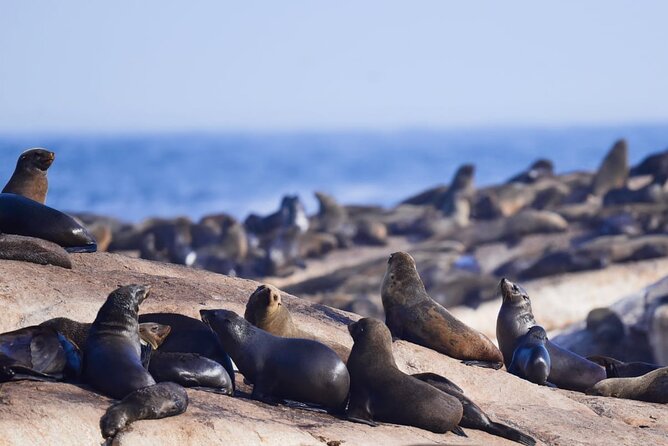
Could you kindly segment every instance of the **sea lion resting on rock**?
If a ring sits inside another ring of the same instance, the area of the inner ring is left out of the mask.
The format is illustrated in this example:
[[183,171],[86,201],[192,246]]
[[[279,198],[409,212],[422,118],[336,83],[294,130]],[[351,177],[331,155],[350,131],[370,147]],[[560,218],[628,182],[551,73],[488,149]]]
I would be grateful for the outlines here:
[[[533,315],[529,296],[523,288],[506,279],[502,279],[499,286],[503,300],[497,320],[496,332],[499,345],[507,368],[511,365],[512,358],[519,338],[529,332],[530,328],[537,325],[536,321]],[[602,367],[547,340],[545,346],[549,354],[551,365],[548,381],[561,388],[583,392],[606,377],[605,371]]]
[[282,301],[280,290],[271,285],[263,284],[258,287],[251,295],[247,303],[244,318],[255,326],[276,336],[292,338],[299,338],[316,340],[328,346],[334,350],[345,363],[350,353],[350,349],[336,342],[320,339],[312,334],[299,329],[294,323],[290,313]]
[[244,377],[253,384],[252,398],[272,404],[282,400],[290,400],[308,404],[315,404],[337,411],[342,411],[347,400],[350,383],[350,378],[346,367],[336,353],[327,346],[312,340],[277,337],[255,327],[234,312],[225,310],[200,310],[201,319],[216,333],[225,349],[229,352]]
[[44,204],[48,190],[47,170],[51,165],[55,158],[55,153],[49,151],[41,148],[28,149],[20,155],[14,173],[2,191],[2,193],[8,193],[17,194],[38,202]]
[[85,228],[68,215],[57,210],[22,196],[3,192],[0,196],[0,232],[39,238],[56,243],[70,252],[94,252],[97,246],[94,239]]
[[625,378],[638,377],[646,374],[652,371],[662,368],[660,365],[653,364],[645,362],[625,362],[609,357],[597,355],[587,357],[587,359],[600,365],[605,367],[607,378]]
[[81,354],[77,346],[61,334],[49,327],[32,326],[1,334],[0,335],[0,382],[20,380],[49,381],[74,380],[79,376],[81,367]]
[[102,435],[106,438],[114,436],[117,432],[136,420],[148,418],[157,419],[184,413],[188,404],[188,395],[182,387],[174,383],[157,383],[141,364],[138,319],[137,313],[140,305],[148,295],[150,287],[137,285],[121,286],[111,293],[100,309],[95,320],[91,326],[84,349],[83,380],[100,392],[115,399],[123,399],[120,403],[111,406],[101,420],[100,424]]
[[386,273],[381,288],[381,296],[386,315],[386,323],[393,336],[430,348],[457,359],[469,361],[474,364],[492,363],[500,367],[503,357],[498,348],[484,335],[461,322],[429,296],[417,271],[414,259],[406,252],[396,252],[390,256]]
[[347,365],[350,373],[350,399],[347,411],[347,416],[349,420],[375,426],[377,421],[413,426],[438,433],[452,431],[464,435],[458,425],[462,419],[463,407],[458,399],[400,371],[395,362],[392,352],[392,340],[390,332],[381,321],[365,318],[347,326],[354,342],[350,357]]
[[611,378],[600,381],[587,391],[588,394],[595,395],[638,400],[643,401],[663,404],[668,403],[668,367],[664,367],[638,377],[628,378]]
[[547,339],[545,330],[539,326],[532,326],[528,332],[517,340],[508,371],[513,374],[537,384],[543,385],[547,385],[547,379],[550,373],[551,363],[550,357],[545,345]]
[[0,259],[23,261],[44,265],[48,264],[62,267],[68,269],[72,268],[71,260],[67,252],[60,246],[52,242],[38,238],[9,234],[0,234]]

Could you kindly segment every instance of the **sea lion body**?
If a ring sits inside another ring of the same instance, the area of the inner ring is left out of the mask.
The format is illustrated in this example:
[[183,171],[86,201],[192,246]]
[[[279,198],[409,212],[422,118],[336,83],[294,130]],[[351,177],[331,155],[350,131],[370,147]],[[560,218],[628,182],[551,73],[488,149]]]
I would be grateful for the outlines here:
[[74,380],[79,376],[81,369],[81,352],[70,340],[49,327],[31,326],[0,334],[0,382],[25,379],[29,380],[46,381]]
[[139,304],[148,296],[148,287],[131,285],[119,288],[109,295],[91,326],[84,350],[83,380],[101,393],[116,399],[122,399],[135,390],[154,385],[155,381],[143,366],[140,357],[141,353],[137,315]]
[[67,251],[57,244],[49,241],[38,238],[11,234],[0,234],[0,259],[23,261],[44,265],[48,264],[62,267],[68,269],[72,269],[72,263]]
[[608,378],[597,383],[586,393],[594,395],[604,396],[637,400],[663,404],[668,403],[668,367],[664,367],[638,377],[628,378]]
[[632,362],[625,362],[609,357],[598,355],[590,356],[587,359],[600,365],[605,367],[607,378],[629,378],[641,376],[658,369],[663,368],[659,365],[640,361]]
[[417,271],[413,258],[408,253],[398,252],[391,255],[388,261],[388,267],[381,288],[382,300],[386,315],[386,323],[393,336],[430,348],[457,359],[498,363],[503,362],[503,356],[497,347],[484,335],[461,322],[428,295]]
[[70,252],[94,252],[96,248],[96,243],[94,239],[83,226],[76,222],[73,218],[66,214],[35,201],[16,194],[2,193],[0,197],[0,232],[38,238],[56,243]]
[[350,357],[347,365],[350,373],[350,399],[346,415],[350,420],[370,424],[378,421],[418,427],[432,432],[443,433],[457,429],[462,418],[463,408],[458,399],[400,371],[396,365],[392,352],[392,340],[390,332],[381,321],[365,318],[349,325],[349,331],[354,341]]
[[157,382],[174,382],[186,387],[194,387],[209,390],[228,395],[232,395],[234,391],[232,381],[228,373],[220,363],[195,353],[169,353],[153,352],[150,359],[148,370]]
[[333,349],[345,363],[350,353],[350,349],[342,345],[335,342],[320,339],[312,334],[299,329],[295,324],[288,309],[283,303],[280,290],[273,286],[265,284],[258,287],[251,295],[247,303],[244,318],[255,326],[276,336],[291,338],[311,339],[322,343]]
[[539,326],[532,326],[526,334],[518,338],[508,369],[510,373],[540,385],[546,385],[551,367],[551,360],[545,345],[547,339],[545,330]]
[[606,155],[594,177],[591,184],[591,194],[602,197],[610,190],[624,187],[629,174],[628,161],[628,146],[626,141],[622,139],[617,141]]
[[282,399],[317,405],[336,410],[342,410],[347,399],[350,382],[349,374],[344,364],[335,352],[325,345],[312,340],[277,337],[255,327],[234,312],[223,310],[200,310],[201,317],[218,336],[225,350],[229,352],[244,377],[253,384],[253,397],[262,401],[272,402]]
[[17,194],[38,202],[44,204],[48,190],[47,170],[51,165],[55,158],[55,154],[47,150],[39,148],[35,148],[26,151],[21,154],[19,158],[14,172],[9,181],[3,189],[1,193],[8,193]]
[[[532,312],[530,300],[525,290],[506,279],[501,279],[500,288],[503,300],[496,324],[497,339],[507,368],[510,367],[518,339],[529,331],[531,327],[536,326],[537,324]],[[572,390],[584,391],[606,377],[605,371],[602,367],[551,342],[546,339],[545,345],[550,357],[551,365],[548,381],[561,388]]]

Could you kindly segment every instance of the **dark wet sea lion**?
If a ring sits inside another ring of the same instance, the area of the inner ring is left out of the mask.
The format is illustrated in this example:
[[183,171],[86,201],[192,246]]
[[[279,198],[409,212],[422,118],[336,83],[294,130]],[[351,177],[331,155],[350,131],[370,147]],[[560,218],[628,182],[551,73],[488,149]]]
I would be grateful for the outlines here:
[[545,159],[540,159],[531,164],[529,169],[518,174],[509,179],[506,183],[512,183],[514,182],[531,184],[541,179],[552,177],[554,174],[554,166],[551,160]]
[[461,427],[485,431],[493,435],[498,436],[529,446],[535,445],[536,441],[531,437],[509,426],[499,423],[490,420],[486,413],[471,400],[465,396],[463,390],[451,381],[444,377],[433,373],[420,373],[411,375],[411,376],[429,384],[438,389],[458,399],[463,407],[463,415],[459,425]]
[[76,222],[73,218],[66,214],[35,201],[16,194],[2,193],[0,197],[0,232],[39,238],[58,244],[70,252],[94,252],[96,248],[96,243],[94,239],[83,226]]
[[592,181],[591,188],[591,193],[597,196],[603,197],[610,190],[624,187],[628,176],[628,151],[627,142],[623,139],[619,139],[612,147],[602,162]]
[[55,381],[66,380],[74,380],[79,376],[81,367],[81,352],[74,343],[50,327],[30,326],[6,333],[0,334],[0,382],[15,380]]
[[337,411],[343,410],[347,399],[350,383],[350,378],[345,365],[334,351],[323,344],[312,340],[277,337],[255,327],[234,312],[225,310],[200,310],[201,319],[216,333],[225,349],[229,353],[242,374],[253,386],[252,397],[265,402],[273,403],[283,400],[290,400],[308,404],[313,404]]
[[381,295],[386,317],[386,322],[393,336],[430,348],[455,358],[470,361],[500,363],[504,360],[501,352],[486,336],[461,322],[428,295],[416,269],[415,260],[406,252],[396,252],[390,256],[386,273],[381,288]]
[[2,191],[2,193],[10,193],[20,195],[38,202],[44,204],[48,190],[47,170],[51,165],[55,158],[55,153],[49,151],[41,148],[35,148],[26,151],[21,154],[18,160],[14,173]]
[[148,370],[157,382],[165,382],[169,381],[177,383],[185,387],[192,387],[223,394],[232,395],[234,391],[230,375],[220,363],[195,353],[176,353],[172,352],[166,353],[155,351],[151,354]]
[[[538,325],[532,313],[531,303],[528,295],[524,289],[506,279],[502,279],[499,286],[503,301],[498,315],[496,328],[497,338],[507,369],[510,365],[518,339],[529,331],[531,327]],[[551,360],[551,366],[548,381],[561,388],[580,391],[584,391],[590,388],[597,382],[606,378],[605,370],[600,366],[553,343],[548,339],[545,344]]]
[[105,438],[112,438],[120,431],[136,420],[151,419],[158,419],[181,414],[187,409],[189,400],[185,389],[177,384],[170,382],[164,382],[149,387],[143,388],[131,393],[119,402],[110,407],[100,421],[101,434]]
[[38,238],[11,234],[0,234],[0,259],[23,261],[44,265],[48,264],[70,269],[72,268],[71,260],[66,250],[57,244],[49,241]]
[[412,426],[438,433],[443,433],[454,430],[461,434],[459,426],[464,411],[458,399],[400,371],[397,366],[392,353],[392,339],[389,329],[379,320],[364,318],[347,326],[354,342],[347,367],[350,373],[350,399],[346,414],[351,421],[374,425],[376,421]]
[[592,388],[587,391],[588,394],[595,395],[637,400],[663,404],[668,403],[668,367],[663,367],[638,377],[628,378],[609,378],[596,383]]
[[350,349],[338,343],[321,339],[311,333],[303,331],[296,326],[289,311],[283,303],[280,290],[271,285],[263,284],[258,287],[251,295],[247,303],[244,318],[255,326],[276,336],[292,338],[312,339],[320,342],[328,346],[334,350],[345,363],[350,353]]
[[221,345],[217,337],[206,324],[199,320],[184,315],[173,313],[147,313],[139,316],[139,322],[155,322],[170,326],[171,330],[170,334],[158,350],[162,353],[195,353],[215,361],[224,366],[234,385],[234,368],[229,356]]
[[516,344],[508,370],[511,373],[519,377],[540,385],[546,385],[551,367],[551,360],[545,345],[547,338],[545,330],[541,327],[536,325],[530,328],[526,334],[518,338]]
[[664,151],[649,155],[636,165],[630,169],[630,176],[651,175],[655,177],[668,174],[668,150],[664,150]]
[[645,362],[624,362],[610,357],[597,355],[587,357],[587,359],[602,366],[606,369],[607,378],[624,378],[639,377],[657,369],[662,368],[662,366]]

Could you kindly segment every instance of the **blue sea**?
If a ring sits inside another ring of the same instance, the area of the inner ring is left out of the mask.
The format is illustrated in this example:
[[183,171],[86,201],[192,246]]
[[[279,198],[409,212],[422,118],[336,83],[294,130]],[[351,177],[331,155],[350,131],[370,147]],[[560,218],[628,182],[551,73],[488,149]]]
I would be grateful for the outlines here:
[[552,159],[558,172],[595,169],[616,139],[624,137],[629,141],[630,163],[636,163],[648,154],[668,148],[668,128],[667,124],[554,128],[491,128],[443,130],[264,133],[182,133],[106,135],[82,134],[36,134],[0,135],[0,182],[4,183],[11,175],[18,155],[25,149],[40,146],[56,152],[56,159],[49,171],[50,188],[46,204],[65,211],[88,211],[136,222],[151,216],[170,217],[184,215],[196,219],[206,214],[224,212],[242,219],[250,212],[267,213],[275,210],[284,194],[299,194],[310,212],[317,211],[313,191],[326,191],[345,204],[375,204],[390,206],[413,194],[436,184],[447,183],[460,164],[470,162],[476,165],[476,184],[480,186],[501,182],[524,168],[540,156]]

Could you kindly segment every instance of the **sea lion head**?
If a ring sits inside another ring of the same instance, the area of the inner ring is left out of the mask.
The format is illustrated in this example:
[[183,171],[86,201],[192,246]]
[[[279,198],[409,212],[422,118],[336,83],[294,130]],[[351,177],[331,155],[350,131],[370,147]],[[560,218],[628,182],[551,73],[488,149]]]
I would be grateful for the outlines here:
[[128,311],[133,311],[136,315],[139,309],[139,305],[148,297],[150,289],[150,285],[144,285],[130,284],[132,285],[121,286],[112,292],[107,298],[107,302],[113,302],[113,306]]
[[528,332],[528,336],[531,340],[543,343],[547,341],[547,336],[546,332],[543,327],[537,325],[531,327]]
[[154,350],[158,349],[162,344],[171,331],[171,327],[168,325],[159,324],[159,323],[148,322],[148,323],[139,323],[139,333],[141,340],[151,345]]
[[472,185],[474,173],[475,173],[475,166],[472,164],[464,164],[458,168],[454,175],[453,179],[451,183],[451,189],[456,190],[461,190],[466,188]]
[[505,278],[500,281],[499,287],[500,293],[503,299],[503,305],[510,305],[521,306],[530,305],[530,300],[528,294],[524,288],[519,285],[512,282]]
[[392,347],[392,338],[390,330],[384,323],[377,319],[371,318],[363,318],[348,325],[348,330],[354,342],[353,351],[360,351],[364,354],[369,354],[373,355],[374,362],[381,359],[391,358],[393,362]]
[[17,162],[17,170],[22,170],[33,171],[38,170],[44,172],[46,172],[53,162],[55,158],[55,153],[42,148],[34,148],[25,151],[21,154]]
[[254,327],[247,321],[236,313],[232,311],[221,309],[203,310],[200,310],[200,316],[203,322],[211,328],[216,334],[226,350],[231,350],[230,346],[237,345],[245,339]]
[[415,261],[410,254],[403,252],[396,252],[391,254],[388,260],[388,266],[381,287],[381,294],[384,306],[390,304],[405,304],[423,297],[426,293],[423,282],[418,274]]
[[263,284],[256,289],[250,297],[245,310],[244,318],[254,325],[258,325],[259,321],[270,317],[278,311],[282,305],[282,300],[280,292],[276,287],[267,284]]
[[597,382],[593,387],[589,389],[585,392],[587,395],[602,396],[619,398],[621,394],[621,390],[622,388],[620,380],[621,378],[610,378]]

